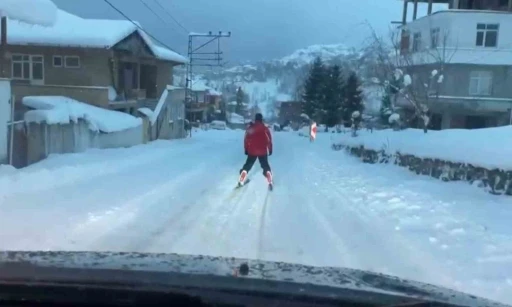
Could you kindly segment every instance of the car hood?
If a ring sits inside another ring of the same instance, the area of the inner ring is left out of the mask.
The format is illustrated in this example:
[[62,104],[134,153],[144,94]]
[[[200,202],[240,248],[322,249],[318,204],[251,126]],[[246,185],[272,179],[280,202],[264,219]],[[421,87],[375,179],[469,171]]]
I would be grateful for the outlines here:
[[[219,286],[241,288],[249,283],[240,283],[240,279],[246,279],[273,283],[266,290],[292,291],[292,287],[276,288],[275,283],[282,282],[294,286],[293,291],[305,295],[310,291],[314,295],[321,295],[329,297],[369,293],[403,297],[442,302],[464,306],[486,306],[501,307],[506,305],[445,288],[400,278],[388,275],[353,269],[332,267],[318,267],[278,262],[195,255],[128,253],[94,252],[29,252],[5,251],[0,253],[0,281],[19,280],[29,281],[33,279],[49,281],[62,280],[86,281],[93,278],[95,272],[109,272],[102,277],[103,282],[108,280],[118,282],[123,278],[131,281],[141,275],[112,274],[112,270],[137,273],[147,272],[164,274],[166,283],[171,282],[170,275],[200,276],[201,286]],[[240,275],[237,270],[243,263],[249,266],[248,275]],[[221,277],[225,279],[213,279],[209,285],[206,277]],[[143,281],[148,282],[147,274]],[[254,289],[254,283],[249,290]]]

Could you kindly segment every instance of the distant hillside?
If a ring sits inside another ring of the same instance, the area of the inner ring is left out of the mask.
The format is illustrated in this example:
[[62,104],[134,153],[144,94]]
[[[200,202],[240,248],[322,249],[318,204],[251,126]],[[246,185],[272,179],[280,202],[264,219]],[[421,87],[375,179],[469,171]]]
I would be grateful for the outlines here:
[[[291,54],[279,59],[229,67],[221,71],[211,71],[195,75],[194,83],[209,86],[224,93],[225,99],[229,101],[235,100],[236,90],[239,86],[249,96],[249,106],[257,106],[267,118],[274,116],[274,110],[278,102],[288,100],[299,100],[297,91],[302,84],[309,70],[309,66],[316,57],[320,56],[325,63],[341,65],[345,71],[355,70],[364,78],[371,77],[371,66],[376,62],[375,55],[349,48],[342,44],[335,45],[313,45],[296,51]],[[175,84],[184,86],[184,69],[175,71]],[[373,101],[369,105],[370,109],[375,108],[375,101],[380,99],[372,87],[371,94],[367,97]]]

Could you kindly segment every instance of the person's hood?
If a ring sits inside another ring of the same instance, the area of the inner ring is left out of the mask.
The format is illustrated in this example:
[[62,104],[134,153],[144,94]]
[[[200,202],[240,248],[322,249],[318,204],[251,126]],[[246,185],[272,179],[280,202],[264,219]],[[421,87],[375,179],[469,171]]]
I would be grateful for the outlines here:
[[[169,254],[122,253],[94,252],[22,252],[6,251],[0,253],[0,283],[11,280],[31,282],[44,280],[48,281],[83,282],[89,280],[100,282],[120,283],[124,282],[165,285],[170,286],[186,286],[196,282],[195,286],[252,291],[263,291],[328,297],[357,297],[369,299],[368,293],[372,294],[371,299],[395,297],[403,297],[448,303],[463,306],[485,306],[500,307],[505,305],[441,287],[403,279],[387,275],[354,269],[329,267],[318,267],[280,262],[276,262],[231,258]],[[249,271],[240,270],[246,264]]]

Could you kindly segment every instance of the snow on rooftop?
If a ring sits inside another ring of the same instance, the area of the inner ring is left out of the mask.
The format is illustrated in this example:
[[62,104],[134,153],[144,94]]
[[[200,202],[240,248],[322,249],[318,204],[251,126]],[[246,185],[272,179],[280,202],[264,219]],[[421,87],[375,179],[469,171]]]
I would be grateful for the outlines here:
[[277,99],[275,100],[279,102],[283,102],[292,101],[293,100],[291,95],[287,94],[283,94],[281,93],[277,95],[275,99]]
[[363,146],[368,149],[379,150],[385,147],[388,153],[399,152],[403,154],[411,154],[423,158],[430,158],[470,164],[491,169],[496,168],[507,170],[512,170],[512,130],[512,126],[505,126],[501,127],[467,130],[463,129],[452,129],[437,131],[429,130],[426,135],[421,129],[407,129],[402,131],[382,130],[369,133],[362,131],[359,136],[354,138],[349,135],[342,135],[339,143],[352,146]]
[[86,19],[77,16],[62,10],[58,9],[56,13],[56,19],[54,24],[50,26],[31,25],[9,18],[8,25],[8,33],[7,40],[9,44],[18,45],[42,45],[72,47],[109,48],[115,45],[120,41],[136,31],[138,32],[155,55],[158,58],[179,63],[187,63],[188,59],[166,48],[159,46],[152,41],[151,38],[130,21],[126,20]]
[[172,85],[167,85],[167,90],[174,90],[185,89],[185,87],[178,86]]
[[208,89],[208,91],[209,95],[216,96],[221,96],[222,94],[223,93],[213,89]]
[[219,96],[223,94],[210,86],[206,85],[206,80],[202,79],[195,79],[193,83],[191,89],[192,87],[192,91],[197,91],[202,92],[207,90],[210,95],[217,95]]
[[25,113],[25,120],[29,122],[34,122],[39,123],[44,122],[48,124],[68,124],[71,122],[77,122],[79,118],[84,120],[89,124],[89,128],[93,131],[99,131],[107,133],[115,132],[125,130],[139,126],[142,122],[141,119],[122,112],[108,110],[74,100],[70,98],[62,96],[25,96],[21,102],[26,106],[35,109]]
[[56,23],[58,9],[54,3],[50,0],[0,0],[0,11],[10,19],[32,25],[47,26],[52,26]]

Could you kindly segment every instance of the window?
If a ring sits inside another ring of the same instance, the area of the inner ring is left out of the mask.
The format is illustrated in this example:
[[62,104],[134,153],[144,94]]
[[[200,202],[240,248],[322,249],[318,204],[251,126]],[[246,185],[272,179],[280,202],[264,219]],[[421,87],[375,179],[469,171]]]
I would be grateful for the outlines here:
[[497,47],[497,42],[499,26],[498,24],[488,24],[478,23],[477,25],[476,46],[485,47]]
[[43,56],[35,55],[30,55],[12,54],[12,79],[34,80],[41,81],[44,79],[44,60]]
[[80,58],[77,56],[65,56],[65,60],[64,58],[65,63],[65,67],[68,68],[80,68]]
[[421,48],[421,32],[416,32],[418,33],[414,33],[413,38],[413,43],[412,50],[415,51],[419,51]]
[[431,48],[436,48],[439,46],[439,42],[440,28],[433,28],[435,29],[431,29]]
[[63,61],[62,56],[53,56],[53,66],[56,67],[62,67],[63,65]]
[[491,95],[492,91],[492,83],[493,77],[492,72],[488,71],[474,71],[470,73],[469,92],[470,95],[476,95],[480,96],[487,95]]

